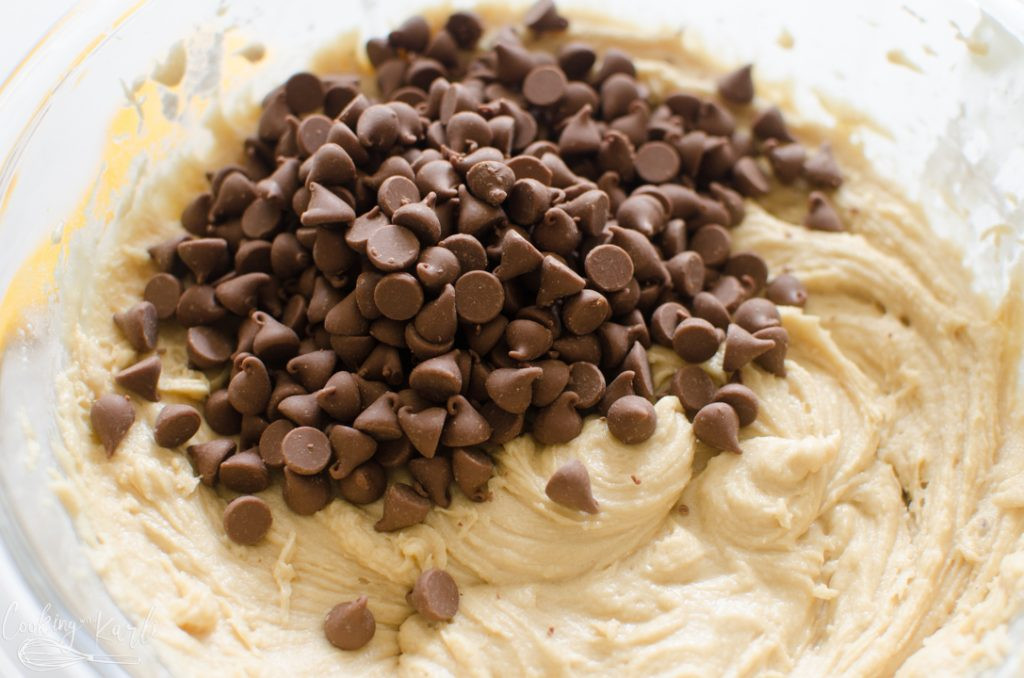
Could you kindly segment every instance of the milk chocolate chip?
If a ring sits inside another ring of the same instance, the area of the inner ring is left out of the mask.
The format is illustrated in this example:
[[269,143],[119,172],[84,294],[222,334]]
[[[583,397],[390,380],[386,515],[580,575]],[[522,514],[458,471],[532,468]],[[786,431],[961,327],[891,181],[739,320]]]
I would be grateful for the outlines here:
[[242,545],[253,545],[259,543],[269,530],[272,523],[272,516],[270,508],[263,499],[250,495],[244,495],[236,498],[227,505],[223,514],[223,520],[224,530],[231,540]]
[[454,618],[459,606],[459,591],[454,579],[445,571],[437,569],[427,569],[420,574],[412,590],[407,597],[409,604],[422,616],[432,622],[449,621]]
[[350,651],[360,649],[370,642],[375,633],[376,626],[374,616],[367,606],[368,600],[366,596],[361,596],[355,600],[338,604],[329,611],[324,622],[324,633],[329,642],[337,648]]
[[595,514],[599,511],[599,506],[592,493],[589,474],[585,466],[579,461],[574,459],[561,466],[550,478],[545,488],[545,492],[552,501],[570,509]]

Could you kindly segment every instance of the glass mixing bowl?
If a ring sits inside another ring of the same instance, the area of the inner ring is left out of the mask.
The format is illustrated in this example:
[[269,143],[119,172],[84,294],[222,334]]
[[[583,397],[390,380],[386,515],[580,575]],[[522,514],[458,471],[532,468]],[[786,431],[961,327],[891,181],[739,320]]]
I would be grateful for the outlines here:
[[[0,447],[6,460],[0,490],[0,675],[49,670],[48,675],[166,675],[147,636],[146,620],[123,618],[94,572],[61,503],[53,383],[65,357],[55,327],[63,304],[53,280],[68,264],[69,249],[81,264],[117,214],[138,179],[190,135],[210,108],[255,97],[310,61],[311,50],[351,31],[375,36],[424,6],[424,2],[295,0],[287,3],[190,0],[79,2],[50,30],[0,88],[0,291]],[[678,29],[681,40],[715,54],[725,66],[755,61],[759,86],[769,84],[827,124],[831,116],[859,115],[866,122],[856,138],[884,176],[922,204],[937,231],[961,244],[983,290],[1002,295],[1018,262],[1024,217],[1024,8],[1012,0],[983,3],[873,0],[859,3],[725,0],[706,4],[648,0],[640,5],[622,0],[562,0],[562,9],[603,12],[639,28]],[[1018,650],[994,675],[1019,675],[1024,669],[1024,651]],[[1012,625],[1010,647],[1024,648],[1024,619]]]

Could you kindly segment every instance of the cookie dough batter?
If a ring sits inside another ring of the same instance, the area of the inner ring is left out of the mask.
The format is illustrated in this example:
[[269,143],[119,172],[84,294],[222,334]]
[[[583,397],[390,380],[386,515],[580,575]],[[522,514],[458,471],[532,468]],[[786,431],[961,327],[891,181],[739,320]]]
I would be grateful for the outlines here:
[[[1019,605],[1024,563],[1024,452],[1017,382],[1020,316],[1015,302],[996,307],[974,294],[958,250],[933,238],[921,213],[875,176],[839,128],[827,134],[786,113],[798,136],[810,145],[829,138],[847,178],[836,199],[849,232],[825,233],[802,228],[805,194],[779,188],[734,231],[734,249],[761,253],[773,271],[796,273],[811,292],[806,309],[782,309],[790,340],[786,380],[746,367],[743,378],[761,400],[761,415],[742,435],[743,454],[715,453],[697,442],[674,396],[657,402],[658,430],[637,447],[616,443],[602,419],[589,419],[581,436],[565,446],[542,448],[522,437],[501,452],[489,503],[473,504],[456,491],[450,510],[432,510],[425,524],[387,535],[372,530],[382,506],[355,507],[339,500],[310,518],[286,510],[278,486],[261,493],[274,510],[268,538],[253,548],[231,543],[219,523],[229,497],[199,484],[184,455],[155,446],[151,427],[161,404],[201,399],[216,385],[187,367],[182,334],[163,333],[162,403],[137,401],[138,421],[110,461],[87,424],[90,403],[134,357],[109,318],[137,298],[151,270],[145,248],[177,231],[180,209],[202,184],[202,171],[225,161],[254,123],[255,108],[213,119],[216,148],[152,167],[130,207],[108,226],[84,274],[63,281],[68,367],[57,386],[67,475],[59,489],[113,597],[132,617],[151,617],[152,638],[174,674],[312,675],[341,672],[347,675],[857,675],[958,673],[997,661],[1006,650],[1005,625]],[[656,92],[670,84],[707,88],[700,58],[688,54],[686,73],[663,58],[681,55],[677,38],[635,39],[575,21],[573,37],[601,47],[616,44],[636,57],[642,76]],[[418,573],[428,567],[444,568],[456,578],[463,597],[454,621],[430,627],[404,600]],[[320,631],[327,609],[365,593],[378,624],[373,642],[357,653],[333,649]],[[602,511],[592,517],[556,506],[543,494],[547,477],[569,459],[585,460]],[[679,362],[669,351],[655,350],[655,378],[663,384]],[[354,60],[351,45],[331,55]],[[215,437],[204,425],[194,443]]]

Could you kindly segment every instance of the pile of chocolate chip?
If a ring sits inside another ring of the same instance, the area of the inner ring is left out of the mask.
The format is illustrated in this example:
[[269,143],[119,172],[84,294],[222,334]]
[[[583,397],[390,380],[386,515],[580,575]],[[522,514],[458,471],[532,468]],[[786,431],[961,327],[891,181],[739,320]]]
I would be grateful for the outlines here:
[[[432,505],[448,507],[452,481],[472,501],[486,501],[494,451],[523,433],[543,444],[567,443],[579,434],[587,414],[605,415],[611,435],[627,445],[645,441],[656,431],[655,390],[646,351],[655,343],[672,349],[687,363],[670,382],[703,443],[739,453],[738,430],[757,418],[757,397],[740,382],[741,369],[751,363],[782,377],[788,340],[775,304],[803,305],[807,291],[786,273],[772,276],[758,254],[732,251],[730,231],[744,218],[744,199],[765,195],[774,179],[824,190],[837,188],[843,179],[827,145],[810,155],[791,136],[777,107],[757,112],[749,129],[738,126],[735,115],[755,98],[749,66],[721,78],[716,99],[680,90],[653,100],[627,54],[563,40],[556,53],[530,50],[529,37],[565,31],[569,23],[545,0],[528,11],[525,32],[506,26],[478,50],[484,27],[472,12],[455,12],[436,32],[419,16],[365,47],[376,72],[374,87],[354,75],[295,74],[265,98],[257,134],[246,140],[241,161],[209,174],[210,188],[183,210],[182,234],[149,249],[158,271],[146,285],[143,301],[114,317],[129,342],[141,353],[155,350],[161,321],[186,327],[188,362],[225,386],[213,392],[201,408],[169,404],[155,422],[156,443],[173,449],[190,441],[203,420],[221,437],[187,447],[201,481],[242,493],[225,511],[225,530],[238,543],[258,543],[272,522],[266,503],[250,495],[266,489],[279,471],[284,501],[297,514],[313,514],[337,496],[359,506],[384,497],[380,532],[421,523]],[[135,419],[130,399],[107,393],[92,408],[93,425],[111,455]],[[571,508],[596,512],[584,466],[553,477],[548,496]],[[162,363],[154,354],[116,374],[118,385],[154,402]],[[810,192],[807,227],[839,231],[840,218],[824,192]],[[719,384],[700,366],[720,352],[727,383]],[[367,610],[354,601],[345,612],[361,620]]]

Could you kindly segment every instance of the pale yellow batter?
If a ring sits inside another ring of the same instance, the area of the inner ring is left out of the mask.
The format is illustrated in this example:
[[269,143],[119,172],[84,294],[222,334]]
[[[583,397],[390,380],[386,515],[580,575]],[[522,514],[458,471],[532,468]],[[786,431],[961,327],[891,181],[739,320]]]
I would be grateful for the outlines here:
[[[152,270],[144,248],[176,232],[179,210],[201,185],[202,171],[228,159],[254,121],[250,109],[210,123],[221,144],[212,154],[186,155],[151,170],[130,208],[107,228],[87,272],[64,284],[69,366],[59,385],[67,478],[60,490],[114,599],[133,617],[152,615],[153,639],[169,669],[180,675],[634,675],[930,675],[963,673],[997,662],[1006,651],[1006,623],[1020,607],[1024,561],[1024,453],[1017,385],[1020,319],[1016,303],[995,308],[973,293],[958,251],[932,238],[921,214],[874,177],[840,130],[832,139],[847,179],[837,198],[849,233],[810,232],[799,225],[805,205],[802,194],[780,190],[763,208],[749,203],[747,220],[734,231],[735,249],[758,251],[776,272],[791,270],[805,282],[811,295],[806,309],[782,309],[791,339],[786,380],[746,367],[742,378],[761,398],[761,415],[742,435],[743,455],[717,454],[697,443],[675,397],[658,401],[659,430],[648,442],[631,447],[618,444],[596,417],[570,445],[542,449],[523,437],[498,454],[492,501],[474,505],[456,491],[450,510],[432,510],[425,524],[388,535],[372,530],[382,505],[355,507],[338,500],[311,518],[288,512],[276,486],[262,493],[274,510],[274,526],[261,546],[239,547],[224,536],[220,516],[229,496],[200,485],[184,455],[155,447],[150,428],[161,405],[136,401],[138,422],[109,462],[87,426],[92,399],[111,388],[111,373],[135,360],[110,320],[112,312],[135,302]],[[426,624],[403,600],[419,572],[426,567],[446,567],[462,589],[460,611],[450,624]],[[378,623],[375,639],[361,651],[344,653],[327,644],[320,627],[327,609],[365,593]],[[573,513],[547,500],[543,486],[554,469],[573,457],[587,464],[601,511],[596,517]],[[186,367],[181,331],[162,334],[164,402],[201,398],[218,385]],[[674,82],[696,82],[658,59],[677,50],[675,40],[621,38],[655,92]],[[661,350],[654,352],[656,378],[665,382],[678,360]],[[823,139],[820,131],[796,125],[797,135],[810,145]],[[575,36],[596,43],[613,40],[605,30]],[[215,437],[204,426],[195,441]]]

